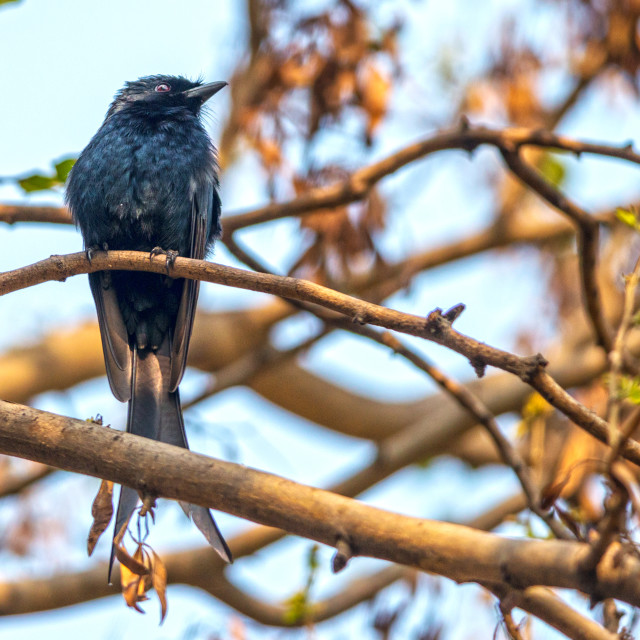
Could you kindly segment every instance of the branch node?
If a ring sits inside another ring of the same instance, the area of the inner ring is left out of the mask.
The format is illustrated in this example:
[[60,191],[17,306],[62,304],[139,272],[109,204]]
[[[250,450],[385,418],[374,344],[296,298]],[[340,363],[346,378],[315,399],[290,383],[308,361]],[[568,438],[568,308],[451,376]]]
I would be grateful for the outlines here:
[[470,358],[469,361],[479,379],[485,376],[487,364],[484,359],[478,356],[479,357]]
[[336,552],[333,557],[332,562],[332,572],[337,573],[343,570],[347,566],[348,562],[354,555],[351,546],[345,537],[340,536],[336,542]]
[[466,305],[463,303],[458,303],[446,311],[442,316],[447,320],[452,324],[453,324],[466,308]]
[[355,324],[364,325],[368,324],[365,318],[363,313],[359,312],[354,316],[353,315],[352,322]]
[[538,353],[532,356],[521,358],[521,363],[524,371],[520,377],[526,383],[532,382],[539,371],[548,365],[548,361],[542,354]]
[[140,509],[139,516],[142,517],[146,516],[148,512],[151,516],[153,521],[155,522],[155,514],[154,510],[156,507],[156,496],[145,492],[142,496],[142,505]]
[[426,318],[426,328],[428,332],[433,335],[441,335],[446,329],[445,323],[450,326],[450,322],[443,316],[441,308],[437,307],[430,312]]

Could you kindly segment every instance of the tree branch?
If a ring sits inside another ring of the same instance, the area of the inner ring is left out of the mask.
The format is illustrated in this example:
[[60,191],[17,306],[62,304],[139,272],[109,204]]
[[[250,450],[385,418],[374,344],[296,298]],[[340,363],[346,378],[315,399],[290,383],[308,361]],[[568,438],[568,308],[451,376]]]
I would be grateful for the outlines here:
[[[585,153],[620,159],[640,165],[640,155],[635,153],[631,145],[616,146],[583,142],[542,130],[522,128],[493,129],[481,126],[472,126],[464,119],[461,125],[450,130],[429,135],[421,141],[411,144],[379,161],[355,171],[347,180],[323,187],[315,188],[288,202],[270,204],[260,208],[226,216],[224,224],[226,233],[230,234],[241,228],[285,217],[310,213],[320,209],[336,207],[361,199],[367,195],[373,186],[383,178],[419,159],[438,151],[460,149],[471,153],[479,146],[486,144],[511,153],[526,145],[569,152],[578,155]],[[19,205],[0,205],[0,220],[10,223],[28,221],[62,223],[71,223],[71,219],[66,209],[55,207],[35,207]]]
[[244,213],[227,216],[225,220],[225,229],[228,234],[241,228],[285,217],[310,213],[319,209],[330,208],[350,203],[365,197],[378,181],[417,160],[438,151],[460,149],[471,152],[484,143],[512,153],[525,146],[533,146],[566,151],[576,154],[587,153],[621,159],[640,165],[640,155],[635,153],[630,145],[619,147],[582,142],[545,131],[522,128],[495,129],[471,126],[464,119],[461,125],[451,130],[431,135],[394,153],[379,161],[354,172],[345,181],[307,191],[300,197],[285,203],[276,203]]
[[[227,567],[208,546],[195,549],[162,554],[169,584],[185,584],[203,589],[229,606],[263,624],[298,626],[329,619],[371,598],[382,589],[396,581],[414,573],[413,569],[398,565],[392,565],[376,573],[352,580],[343,591],[322,601],[313,603],[307,619],[293,622],[285,618],[286,609],[248,596],[232,585],[223,575]],[[119,565],[114,568],[114,585],[106,585],[106,562],[83,572],[63,573],[40,579],[20,579],[15,581],[0,583],[0,615],[15,615],[59,608],[111,595],[119,590]],[[235,561],[252,554],[273,541],[270,533],[278,534],[275,539],[279,539],[285,534],[281,530],[257,526],[228,540]],[[516,495],[469,522],[468,526],[486,530],[494,528],[508,516],[525,507],[521,495]]]
[[548,511],[540,507],[540,493],[533,480],[524,460],[503,434],[494,417],[485,404],[466,387],[457,383],[423,357],[410,349],[389,332],[380,333],[367,327],[359,327],[355,332],[390,348],[429,376],[447,393],[452,397],[486,429],[497,448],[504,462],[512,469],[519,481],[528,503],[529,508],[545,522],[557,538],[564,539],[574,539],[567,529]]
[[594,218],[571,201],[546,180],[534,169],[521,159],[517,153],[503,150],[502,155],[507,165],[516,176],[552,206],[559,210],[569,217],[578,229],[578,253],[582,286],[585,304],[599,343],[607,352],[611,350],[612,339],[611,330],[606,321],[598,288],[596,276],[596,270],[598,251],[599,225]]
[[516,607],[529,612],[574,640],[620,640],[621,636],[617,634],[609,632],[596,622],[580,614],[564,602],[549,589],[539,586],[529,587],[522,590],[507,588],[502,585],[488,587],[507,607]]
[[332,546],[340,539],[347,540],[355,555],[375,557],[436,573],[460,582],[475,581],[507,584],[521,589],[536,585],[577,589],[598,598],[612,597],[637,606],[640,601],[640,561],[617,544],[612,544],[593,571],[583,570],[591,547],[581,543],[504,538],[462,526],[414,518],[377,509],[347,498],[238,465],[209,458],[186,450],[84,422],[0,401],[0,451],[77,472],[104,478],[135,488],[149,495],[167,497],[217,509]]
[[[164,256],[150,256],[146,253],[129,251],[107,251],[94,254],[90,262],[84,252],[52,257],[22,268],[0,274],[0,295],[50,280],[63,280],[72,275],[107,270],[127,270],[166,273],[169,268],[171,277],[184,277],[277,295],[289,299],[314,303],[342,314],[361,324],[371,324],[433,341],[467,357],[479,376],[483,376],[486,366],[491,365],[516,375],[539,392],[547,401],[584,429],[603,442],[608,443],[609,431],[607,423],[564,391],[544,370],[548,362],[540,355],[521,357],[487,345],[455,331],[447,317],[439,308],[432,311],[426,319],[366,302],[310,282],[293,278],[253,272],[207,262],[178,257],[170,268]],[[623,456],[640,465],[640,443],[630,440],[624,444]]]

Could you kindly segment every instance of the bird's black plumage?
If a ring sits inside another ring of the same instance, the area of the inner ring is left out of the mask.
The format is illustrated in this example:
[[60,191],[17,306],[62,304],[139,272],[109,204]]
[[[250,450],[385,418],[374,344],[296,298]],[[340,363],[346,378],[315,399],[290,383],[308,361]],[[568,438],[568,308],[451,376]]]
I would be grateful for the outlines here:
[[[176,251],[182,256],[204,259],[220,232],[220,205],[215,150],[199,118],[202,104],[224,86],[223,82],[204,84],[181,77],[157,75],[127,83],[115,96],[103,123],[72,168],[65,197],[88,250],[96,248]],[[96,305],[108,378],[112,391],[119,400],[129,403],[127,426],[129,432],[187,448],[178,389],[184,371],[198,293],[199,282],[142,272],[112,271],[88,275]],[[184,504],[183,508],[224,560],[231,562],[231,554],[207,508]],[[116,520],[115,533],[127,522],[139,499],[134,489],[122,487]]]

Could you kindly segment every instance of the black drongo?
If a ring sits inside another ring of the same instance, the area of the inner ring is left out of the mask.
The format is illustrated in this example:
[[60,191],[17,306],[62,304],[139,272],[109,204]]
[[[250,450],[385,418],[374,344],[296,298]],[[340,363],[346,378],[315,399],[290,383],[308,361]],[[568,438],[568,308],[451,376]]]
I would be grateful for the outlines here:
[[[129,82],[116,94],[103,123],[72,168],[65,195],[75,221],[81,230],[87,252],[104,248],[168,253],[167,261],[176,254],[203,260],[220,234],[220,205],[215,150],[200,120],[201,105],[226,85],[225,81],[204,84],[181,77],[157,75]],[[128,403],[127,430],[132,433],[187,448],[178,389],[184,371],[199,288],[199,282],[143,272],[112,271],[88,275],[98,315],[107,374],[111,390],[118,400]],[[208,509],[195,505],[180,503],[224,561],[231,562],[231,554]],[[136,490],[122,486],[116,518],[115,536],[129,519],[139,501]]]

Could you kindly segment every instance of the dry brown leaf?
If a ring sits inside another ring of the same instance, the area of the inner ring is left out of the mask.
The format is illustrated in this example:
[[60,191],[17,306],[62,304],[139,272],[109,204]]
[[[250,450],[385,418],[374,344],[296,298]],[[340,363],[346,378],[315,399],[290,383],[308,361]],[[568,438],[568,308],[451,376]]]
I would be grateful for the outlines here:
[[386,207],[386,203],[379,190],[374,187],[370,191],[365,204],[365,212],[363,217],[363,221],[369,231],[382,230],[385,226],[387,209]]
[[557,473],[555,479],[542,489],[541,496],[541,507],[548,510],[561,495],[567,496],[567,494],[572,495],[577,491],[584,478],[595,470],[601,470],[603,465],[602,461],[596,458],[585,458],[577,461],[561,474]]
[[8,533],[3,540],[3,546],[12,553],[19,556],[26,556],[30,551],[32,542],[38,537],[36,528],[32,516],[24,515],[15,526],[11,527]]
[[115,555],[121,565],[127,568],[131,572],[137,575],[141,576],[149,574],[149,570],[147,566],[145,566],[143,556],[139,556],[140,547],[139,545],[133,557],[131,556],[123,545],[115,545]]
[[[138,604],[149,599],[146,594],[153,585],[152,572],[152,561],[149,553],[145,551],[142,544],[138,544],[133,557],[129,555],[123,547],[116,548],[116,555],[121,562],[121,577],[122,593],[126,603],[130,607],[141,613],[145,613]],[[162,620],[166,611],[166,601],[163,605],[163,612]],[[126,559],[126,563],[122,563],[122,559]]]
[[113,482],[102,480],[99,490],[93,502],[91,511],[93,518],[93,522],[88,536],[87,545],[88,555],[91,556],[100,537],[109,524],[113,514],[112,494],[113,492]]
[[138,605],[138,603],[147,599],[144,595],[140,596],[139,593],[141,581],[139,576],[136,576],[129,581],[126,585],[123,582],[122,589],[122,594],[127,606],[134,609],[140,613],[145,614],[144,610]]
[[152,585],[158,596],[161,606],[161,612],[160,625],[164,621],[167,611],[168,606],[166,597],[167,577],[166,567],[160,557],[151,549],[152,556],[151,567],[151,577]]
[[534,126],[539,123],[539,115],[541,111],[540,105],[534,88],[532,84],[535,78],[528,74],[521,74],[512,80],[506,82],[506,106],[509,118],[514,123],[520,125]]
[[602,446],[590,435],[572,425],[570,433],[566,439],[555,477],[560,478],[566,477],[566,481],[563,487],[562,496],[567,497],[575,494],[588,476],[594,471],[594,465],[586,465],[580,463],[587,460],[594,461],[601,458],[602,452]]
[[367,141],[370,145],[374,133],[381,123],[387,111],[391,87],[391,78],[376,65],[369,63],[364,68],[360,76],[359,91],[361,98],[361,105],[367,116]]
[[579,525],[575,518],[567,511],[561,508],[556,505],[555,510],[557,514],[560,519],[565,525],[574,535],[578,540],[584,539],[581,532]]
[[132,557],[123,546],[116,547],[116,556],[121,563],[121,577],[122,593],[127,605],[141,613],[145,613],[138,604],[149,599],[146,594],[152,588],[156,591],[161,607],[160,625],[164,620],[167,613],[168,606],[166,594],[167,580],[167,573],[165,565],[159,555],[145,543],[139,543]]
[[127,563],[122,562],[123,553],[122,552],[124,548],[120,548],[120,555],[118,552],[119,547],[116,547],[116,555],[121,563],[120,572],[121,578],[122,594],[127,605],[141,613],[145,613],[137,604],[148,599],[145,594],[146,590],[145,588],[146,584],[145,577],[140,571],[140,567],[148,572],[148,571],[142,562],[143,558],[140,552],[140,545],[134,555],[139,557],[134,560],[124,549],[124,554],[128,559]]
[[269,171],[272,172],[276,170],[282,164],[282,156],[280,148],[278,144],[275,140],[258,138],[255,142],[255,147],[261,157],[263,166]]
[[321,65],[321,56],[315,51],[306,56],[300,55],[294,55],[285,59],[279,68],[279,76],[285,86],[290,87],[306,87],[310,86],[317,76]]

